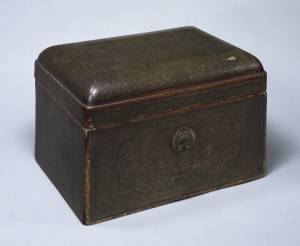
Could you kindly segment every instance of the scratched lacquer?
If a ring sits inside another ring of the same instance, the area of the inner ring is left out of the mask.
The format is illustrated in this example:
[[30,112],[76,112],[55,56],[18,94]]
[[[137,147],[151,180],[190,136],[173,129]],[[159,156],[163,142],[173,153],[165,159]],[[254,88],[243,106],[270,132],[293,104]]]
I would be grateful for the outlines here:
[[83,224],[90,225],[199,194],[263,177],[265,173],[266,73],[258,59],[242,50],[194,27],[183,27],[174,29],[135,35],[54,46],[43,51],[35,62],[36,96],[36,160]]

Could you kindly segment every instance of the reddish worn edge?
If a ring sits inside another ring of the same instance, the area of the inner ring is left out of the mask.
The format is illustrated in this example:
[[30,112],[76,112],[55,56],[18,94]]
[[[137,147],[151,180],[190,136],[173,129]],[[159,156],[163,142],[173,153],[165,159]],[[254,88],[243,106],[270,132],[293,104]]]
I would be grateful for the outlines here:
[[83,107],[86,110],[92,110],[92,111],[104,108],[109,108],[124,105],[155,99],[187,92],[199,90],[222,85],[234,83],[245,80],[257,78],[267,76],[265,71],[261,73],[238,77],[221,80],[217,80],[206,83],[191,85],[170,89],[168,89],[156,92],[150,93],[128,98],[122,100],[112,101],[108,103],[105,103],[97,105],[89,106],[82,103],[56,78],[50,73],[36,60],[35,62],[47,75],[55,83],[60,86],[63,91],[79,105]]
[[84,173],[84,181],[83,208],[83,214],[82,223],[87,226],[90,222],[90,178],[91,154],[91,131],[85,131],[87,130],[84,131],[85,137],[85,154]]
[[167,200],[149,205],[140,207],[140,208],[129,211],[124,213],[120,213],[100,220],[93,221],[86,225],[91,225],[103,222],[121,217],[127,215],[139,212],[148,209],[167,204],[173,202],[191,197],[202,194],[206,193],[231,186],[236,185],[247,182],[264,177],[265,175],[265,170],[262,174],[252,177],[235,181],[216,186],[206,189],[191,193],[185,195],[177,196]]

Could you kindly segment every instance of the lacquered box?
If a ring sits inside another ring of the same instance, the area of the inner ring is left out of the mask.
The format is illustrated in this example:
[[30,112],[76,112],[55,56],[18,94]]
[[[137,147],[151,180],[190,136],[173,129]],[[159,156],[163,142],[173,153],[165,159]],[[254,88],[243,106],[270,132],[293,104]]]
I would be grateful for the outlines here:
[[194,27],[184,27],[163,31],[54,46],[48,48],[41,53],[35,63],[36,95],[36,141],[35,154],[37,162],[64,198],[81,222],[86,225],[93,224],[203,193],[257,179],[265,175],[266,112],[266,74],[259,60],[252,55],[238,48]]

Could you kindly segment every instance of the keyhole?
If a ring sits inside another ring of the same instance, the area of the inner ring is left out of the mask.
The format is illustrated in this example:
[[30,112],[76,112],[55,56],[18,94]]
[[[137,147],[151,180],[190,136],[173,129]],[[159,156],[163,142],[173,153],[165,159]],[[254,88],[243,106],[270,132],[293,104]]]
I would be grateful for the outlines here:
[[187,142],[185,142],[184,145],[186,150],[188,150],[191,146],[191,144]]

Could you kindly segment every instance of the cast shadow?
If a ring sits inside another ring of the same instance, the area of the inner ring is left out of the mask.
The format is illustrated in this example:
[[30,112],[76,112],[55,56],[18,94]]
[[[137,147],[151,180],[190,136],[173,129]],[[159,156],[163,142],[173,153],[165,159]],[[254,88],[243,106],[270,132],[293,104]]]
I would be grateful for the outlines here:
[[269,125],[267,125],[267,129],[266,160],[266,175],[268,175],[276,170],[282,166],[291,158],[296,154],[291,141],[289,141],[288,137],[284,136],[282,132],[280,129]]
[[21,143],[22,148],[31,156],[34,158],[35,146],[35,121],[33,118],[33,120],[23,125],[22,129],[20,129],[19,136],[19,143]]

